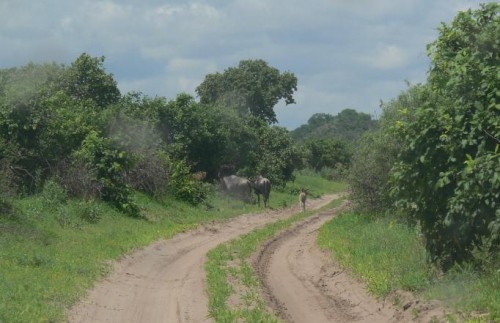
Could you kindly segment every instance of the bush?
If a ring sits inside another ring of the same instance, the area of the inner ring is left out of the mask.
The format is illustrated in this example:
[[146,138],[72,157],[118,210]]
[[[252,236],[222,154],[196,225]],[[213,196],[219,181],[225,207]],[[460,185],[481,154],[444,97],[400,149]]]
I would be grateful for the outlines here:
[[102,185],[97,181],[95,169],[93,170],[80,160],[72,159],[64,159],[59,163],[54,172],[57,177],[58,181],[65,189],[70,197],[82,198],[86,200],[95,198],[99,198],[102,190]]
[[101,137],[98,133],[93,131],[87,137],[84,141],[80,150],[75,153],[75,157],[82,162],[90,169],[95,169],[97,179],[100,185],[102,185],[101,198],[105,201],[109,202],[122,212],[132,216],[140,216],[139,209],[132,199],[132,189],[126,183],[124,177],[125,172],[131,167],[132,162],[127,153],[121,150],[109,139]]
[[396,157],[388,154],[385,148],[386,141],[382,140],[383,134],[380,132],[365,133],[359,142],[353,156],[353,161],[349,172],[348,179],[351,189],[351,198],[358,208],[372,212],[384,210],[390,206],[388,198],[388,192],[389,172]]
[[102,213],[100,209],[94,201],[83,201],[85,202],[80,202],[78,205],[78,211],[77,213],[79,218],[89,223],[94,223],[92,224],[99,222],[102,216]]
[[500,3],[483,4],[478,10],[460,12],[451,24],[439,27],[440,35],[428,48],[431,64],[429,75],[429,87],[433,94],[416,114],[416,121],[406,127],[406,141],[393,172],[394,186],[392,192],[394,197],[410,216],[422,225],[422,231],[426,238],[426,246],[433,261],[442,265],[444,269],[451,268],[454,263],[465,263],[474,258],[477,250],[486,250],[494,254],[500,249],[500,109],[498,98],[500,57],[495,49],[500,47],[499,31],[500,27]]
[[210,185],[202,182],[193,180],[190,168],[184,161],[172,161],[170,168],[170,178],[168,190],[176,198],[190,203],[196,205],[205,202],[210,190]]
[[133,188],[156,197],[164,195],[167,193],[169,181],[168,166],[168,161],[166,155],[159,153],[152,155],[141,156],[139,160],[135,164],[126,174],[126,182]]

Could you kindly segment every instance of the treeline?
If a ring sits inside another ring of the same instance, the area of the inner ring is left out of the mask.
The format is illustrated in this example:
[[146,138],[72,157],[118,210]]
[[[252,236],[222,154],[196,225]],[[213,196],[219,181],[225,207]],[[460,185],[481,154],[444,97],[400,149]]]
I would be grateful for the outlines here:
[[[104,69],[104,57],[93,57],[84,53],[68,66],[57,64],[29,64],[25,66],[0,70],[0,199],[3,213],[8,209],[8,200],[12,197],[40,192],[47,183],[60,185],[70,196],[87,199],[97,198],[109,202],[128,215],[139,216],[140,212],[132,198],[132,191],[138,190],[157,197],[168,196],[195,204],[206,201],[209,186],[197,180],[193,174],[203,174],[207,183],[215,181],[221,173],[237,173],[244,176],[266,175],[278,189],[294,178],[294,170],[305,167],[333,167],[340,162],[348,165],[349,154],[330,154],[330,147],[302,147],[296,144],[287,129],[274,125],[277,121],[273,108],[281,98],[288,104],[294,103],[293,94],[297,89],[297,78],[290,72],[281,72],[261,60],[245,60],[221,73],[209,74],[196,90],[200,101],[183,92],[171,100],[161,97],[151,97],[135,92],[121,94],[113,77]],[[328,156],[318,161],[318,156]]]
[[372,118],[369,114],[358,112],[353,109],[344,109],[335,116],[327,113],[317,113],[311,116],[306,124],[302,125],[294,130],[290,133],[295,142],[301,147],[305,153],[308,167],[319,173],[325,178],[335,180],[344,180],[350,166],[352,155],[358,141],[363,133],[377,128],[378,121]]
[[306,124],[302,125],[291,132],[292,137],[298,142],[304,142],[321,139],[336,139],[348,143],[353,143],[357,141],[364,132],[375,129],[377,126],[377,120],[372,119],[370,115],[365,113],[359,112],[353,109],[345,109],[335,116],[325,113],[317,113],[311,116]]
[[408,224],[416,226],[422,234],[431,260],[446,270],[458,263],[471,262],[497,268],[500,240],[500,78],[499,68],[500,38],[499,3],[483,4],[479,10],[460,12],[450,24],[442,24],[439,29],[439,37],[427,47],[431,63],[426,84],[411,85],[396,98],[383,104],[383,113],[379,121],[379,128],[363,136],[353,156],[349,180],[352,190],[352,196],[360,207],[371,212],[399,214]]

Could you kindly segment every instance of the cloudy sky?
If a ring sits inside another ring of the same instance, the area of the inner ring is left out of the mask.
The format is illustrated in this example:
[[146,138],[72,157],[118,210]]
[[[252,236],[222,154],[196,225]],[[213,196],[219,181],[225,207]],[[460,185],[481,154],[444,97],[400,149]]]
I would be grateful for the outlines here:
[[176,1],[172,0],[0,0],[0,69],[32,63],[53,62],[69,64],[84,52],[97,56],[106,56],[105,69],[114,75],[122,92],[139,91],[151,96],[159,95],[172,99],[181,91],[195,95],[195,89],[208,73],[221,72],[245,59],[262,59],[280,70],[293,72],[298,77],[298,90],[295,95],[297,103],[293,105],[280,104],[276,108],[279,124],[291,129],[306,123],[312,114],[321,112],[335,115],[347,107],[378,116],[380,100],[388,101],[406,88],[405,80],[415,83],[424,81],[429,64],[425,45],[437,38],[439,22],[450,22],[460,9],[478,8],[480,1],[451,0],[211,0]]

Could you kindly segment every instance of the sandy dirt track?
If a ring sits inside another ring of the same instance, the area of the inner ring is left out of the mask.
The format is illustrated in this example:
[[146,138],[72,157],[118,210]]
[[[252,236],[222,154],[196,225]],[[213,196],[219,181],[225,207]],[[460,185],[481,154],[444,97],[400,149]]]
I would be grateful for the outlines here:
[[[205,274],[204,267],[207,252],[218,245],[272,222],[289,217],[300,211],[298,203],[292,208],[281,210],[266,210],[258,214],[246,215],[224,222],[201,225],[198,229],[180,234],[168,240],[161,240],[128,255],[115,263],[110,274],[99,282],[82,301],[68,312],[68,322],[148,322],[213,322],[208,315],[208,299],[205,289]],[[352,278],[326,255],[316,247],[315,241],[319,227],[337,214],[344,205],[336,209],[316,214],[280,233],[262,246],[253,257],[252,262],[263,283],[264,297],[273,311],[285,321],[292,322],[429,322],[434,315],[438,314],[439,308],[416,300],[410,295],[396,295],[402,305],[395,309],[389,302],[378,302],[368,295],[363,284]],[[308,210],[320,208],[340,195],[329,195],[317,200],[308,200]],[[417,311],[421,314],[416,320],[413,314]]]
[[[316,241],[319,228],[326,222],[338,214],[341,209],[345,208],[347,203],[329,212],[322,212],[309,218],[282,232],[264,244],[258,252],[253,256],[253,266],[261,278],[264,288],[264,297],[271,308],[280,318],[287,322],[369,322],[374,323],[381,322],[429,322],[435,320],[441,320],[444,316],[443,310],[437,303],[427,302],[422,302],[409,293],[399,292],[385,300],[377,300],[368,294],[364,283],[353,278],[337,264],[332,260],[331,256],[317,247]],[[395,298],[399,301],[400,306],[392,306]]]
[[[208,301],[205,289],[205,277],[204,266],[207,252],[218,245],[272,222],[288,217],[299,211],[298,202],[296,207],[283,210],[268,210],[258,214],[244,215],[226,222],[203,225],[195,230],[180,234],[171,239],[159,241],[124,257],[114,265],[111,274],[96,284],[83,301],[72,308],[68,314],[68,322],[148,322],[208,322],[212,321],[208,316]],[[308,208],[318,208],[327,204],[339,195],[329,195],[316,200],[309,200]]]

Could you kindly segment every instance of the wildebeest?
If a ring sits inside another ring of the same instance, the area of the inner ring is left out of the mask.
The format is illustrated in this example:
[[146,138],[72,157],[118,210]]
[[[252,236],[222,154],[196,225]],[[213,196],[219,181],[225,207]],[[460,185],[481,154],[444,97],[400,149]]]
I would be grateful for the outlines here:
[[308,191],[305,189],[301,189],[301,191],[299,195],[299,200],[302,212],[305,212],[306,207],[306,203]]
[[221,178],[221,185],[222,189],[250,203],[251,197],[251,189],[252,189],[250,181],[248,179],[234,175],[226,176]]
[[262,195],[263,196],[264,206],[265,207],[269,206],[268,203],[271,187],[270,181],[266,178],[259,175],[256,180],[252,182],[254,189],[258,199],[258,204],[260,207],[260,195]]

